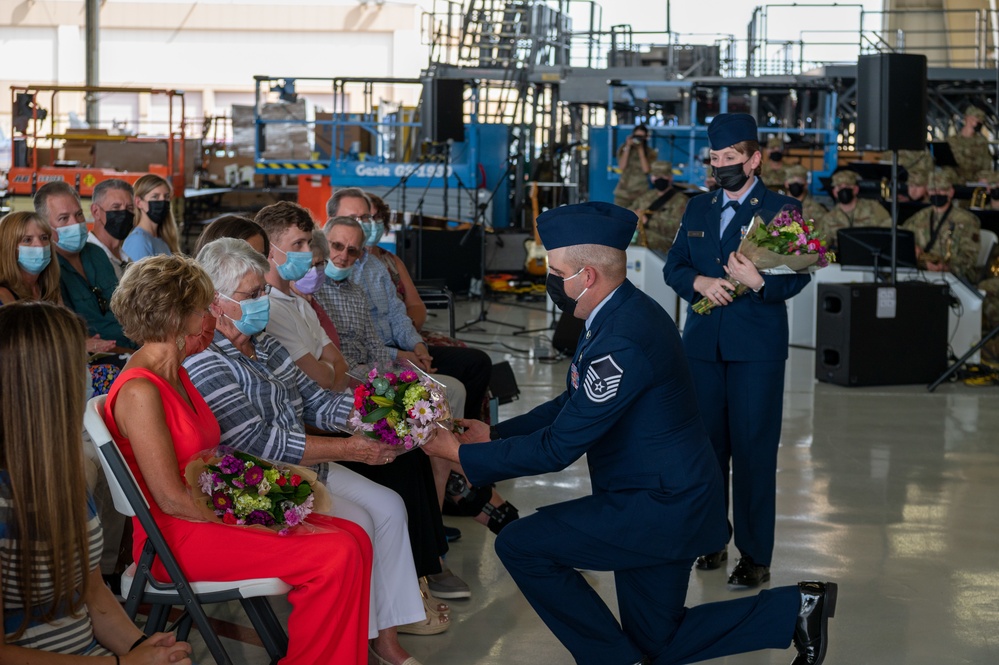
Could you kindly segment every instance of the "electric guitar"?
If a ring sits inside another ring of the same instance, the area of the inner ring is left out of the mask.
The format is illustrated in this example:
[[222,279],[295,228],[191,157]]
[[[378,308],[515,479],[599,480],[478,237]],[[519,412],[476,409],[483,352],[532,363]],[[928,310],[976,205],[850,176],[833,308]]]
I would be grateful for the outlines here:
[[523,241],[526,254],[525,265],[525,271],[532,276],[539,277],[547,274],[547,253],[542,244],[537,227],[537,219],[539,215],[538,186],[536,182],[532,182],[530,193],[533,217],[533,228],[534,238]]

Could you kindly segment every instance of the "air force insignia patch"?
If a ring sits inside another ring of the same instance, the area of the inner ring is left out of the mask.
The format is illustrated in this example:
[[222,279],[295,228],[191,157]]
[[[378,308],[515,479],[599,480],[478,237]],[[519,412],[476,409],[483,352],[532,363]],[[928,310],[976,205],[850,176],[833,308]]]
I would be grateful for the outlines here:
[[590,363],[586,371],[586,376],[584,382],[584,389],[587,396],[591,401],[598,403],[606,402],[616,396],[623,374],[623,369],[618,366],[611,356],[608,355],[597,359]]

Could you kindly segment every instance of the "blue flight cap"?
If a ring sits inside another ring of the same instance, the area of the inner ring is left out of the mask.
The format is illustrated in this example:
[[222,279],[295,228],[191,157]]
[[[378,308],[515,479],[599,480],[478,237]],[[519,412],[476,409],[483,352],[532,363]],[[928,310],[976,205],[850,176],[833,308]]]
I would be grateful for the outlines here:
[[753,116],[743,113],[725,113],[715,117],[708,126],[707,131],[711,150],[722,150],[744,141],[758,141],[757,124]]
[[551,250],[568,246],[588,244],[601,245],[623,250],[628,247],[637,227],[638,216],[628,209],[606,202],[593,201],[579,204],[561,206],[546,211],[537,218],[538,233],[546,250]]

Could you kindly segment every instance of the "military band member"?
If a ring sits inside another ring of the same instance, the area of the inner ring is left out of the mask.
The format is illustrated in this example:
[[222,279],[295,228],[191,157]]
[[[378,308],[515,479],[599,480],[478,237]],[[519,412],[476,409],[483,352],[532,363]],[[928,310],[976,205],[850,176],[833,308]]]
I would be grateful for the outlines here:
[[786,194],[798,200],[801,204],[804,219],[819,220],[829,211],[808,192],[808,172],[803,165],[794,165],[786,168],[785,175],[784,190]]
[[766,149],[766,157],[761,166],[761,172],[760,176],[764,183],[768,187],[780,187],[784,185],[786,178],[785,167],[783,163],[784,153],[784,143],[782,139],[778,137],[771,137],[767,140]]
[[644,226],[647,247],[663,252],[668,252],[672,244],[688,201],[687,196],[673,186],[672,162],[658,160],[651,164],[650,177],[653,188],[638,197],[632,205],[632,210],[639,216],[639,224]]
[[980,242],[980,222],[974,214],[953,204],[954,189],[950,178],[944,172],[938,171],[931,174],[928,185],[930,206],[919,211],[906,221],[904,228],[912,230],[915,236],[917,255],[917,264],[920,269],[936,272],[950,272],[974,284],[980,278],[976,266]]
[[835,249],[837,242],[837,232],[842,228],[865,227],[891,227],[891,215],[878,201],[859,198],[859,182],[858,173],[845,169],[834,173],[832,177],[834,208],[817,221],[816,227],[829,246]]
[[993,159],[989,149],[989,142],[981,132],[986,119],[986,114],[982,109],[971,104],[965,111],[963,128],[957,134],[950,136],[947,140],[958,166],[957,170],[958,182],[962,183],[974,181],[981,170],[991,170],[993,163]]

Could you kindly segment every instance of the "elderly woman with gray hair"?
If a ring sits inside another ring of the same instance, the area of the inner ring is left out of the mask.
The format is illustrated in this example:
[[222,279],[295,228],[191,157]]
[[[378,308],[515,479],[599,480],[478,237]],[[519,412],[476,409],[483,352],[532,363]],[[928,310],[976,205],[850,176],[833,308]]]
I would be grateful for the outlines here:
[[222,444],[271,460],[314,466],[334,498],[333,515],[358,523],[372,539],[374,554],[371,588],[370,646],[379,663],[419,665],[398,643],[396,626],[415,623],[447,627],[446,617],[429,614],[420,593],[411,548],[406,506],[396,492],[373,482],[334,462],[351,461],[383,466],[394,461],[400,449],[360,436],[342,437],[307,434],[306,424],[324,432],[344,429],[353,405],[350,396],[323,390],[292,361],[287,351],[263,330],[269,320],[268,287],[264,277],[269,268],[267,260],[244,240],[221,238],[205,245],[196,258],[214,283],[215,296],[208,310],[218,319],[214,338],[205,350],[189,357],[183,365],[220,423]]

